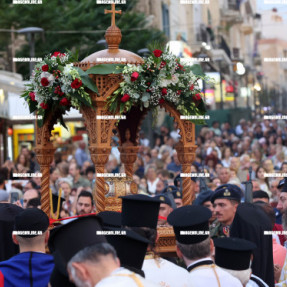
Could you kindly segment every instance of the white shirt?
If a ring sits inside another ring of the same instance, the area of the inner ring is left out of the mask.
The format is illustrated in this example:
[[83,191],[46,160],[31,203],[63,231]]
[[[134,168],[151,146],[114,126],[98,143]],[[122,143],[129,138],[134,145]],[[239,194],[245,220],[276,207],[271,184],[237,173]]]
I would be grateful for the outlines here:
[[103,279],[94,286],[97,287],[146,287],[153,287],[160,286],[147,280],[139,275],[136,274],[124,268],[118,268],[111,273],[111,275]]
[[157,179],[151,183],[150,181],[147,181],[148,189],[149,192],[155,194],[156,190],[156,186],[159,180],[159,178],[155,178]]
[[189,279],[189,274],[187,270],[181,267],[177,266],[177,265],[162,258],[152,259],[145,259],[144,261],[142,270],[144,271],[146,279],[158,284],[164,287],[186,287],[190,285],[188,285]]
[[[189,272],[189,279],[190,285],[188,286],[199,287],[232,287],[242,287],[242,285],[240,281],[236,278],[231,275],[214,264],[210,265],[203,265],[196,267]],[[204,258],[199,260],[198,260],[189,265],[188,268],[204,260],[211,260],[211,258]],[[219,280],[220,285],[218,284],[217,278],[218,276]]]

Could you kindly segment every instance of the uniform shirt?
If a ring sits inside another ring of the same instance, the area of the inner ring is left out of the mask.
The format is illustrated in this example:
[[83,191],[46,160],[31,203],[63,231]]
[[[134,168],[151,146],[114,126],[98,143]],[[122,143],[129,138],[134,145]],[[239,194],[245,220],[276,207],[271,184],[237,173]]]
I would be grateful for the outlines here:
[[189,286],[188,283],[189,279],[187,270],[181,267],[177,266],[177,265],[162,258],[153,258],[152,256],[148,255],[144,261],[142,270],[144,271],[146,279],[158,284],[164,287],[185,287]]
[[51,274],[54,267],[54,262],[52,256],[47,254],[35,252],[25,252],[18,254],[6,261],[0,262],[0,271],[4,277],[4,287],[18,287],[22,286],[29,287],[31,286],[36,287],[44,287],[48,286],[49,279]]
[[189,286],[196,287],[243,287],[239,280],[217,266],[213,263],[211,258],[204,258],[194,262],[188,266],[189,274],[189,282],[190,282]]
[[230,226],[225,226],[217,220],[215,220],[210,226],[210,237],[212,238],[227,237],[229,236]]
[[97,287],[109,287],[113,286],[122,287],[157,287],[161,286],[147,280],[139,275],[136,274],[124,268],[118,268],[111,273],[111,275],[103,279],[94,286]]

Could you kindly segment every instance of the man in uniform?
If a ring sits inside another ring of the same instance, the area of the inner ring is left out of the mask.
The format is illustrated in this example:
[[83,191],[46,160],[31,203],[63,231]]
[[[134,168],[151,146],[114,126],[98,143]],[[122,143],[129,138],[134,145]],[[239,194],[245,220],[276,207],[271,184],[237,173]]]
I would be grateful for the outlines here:
[[18,214],[15,218],[13,235],[12,236],[14,243],[19,245],[20,253],[9,259],[9,260],[0,262],[0,271],[4,277],[4,287],[27,286],[47,286],[54,266],[53,258],[51,255],[45,254],[45,248],[47,244],[49,236],[48,225],[49,227],[49,218],[42,210],[35,208],[29,208]]
[[169,186],[165,188],[162,193],[164,194],[166,193],[170,193],[172,195],[177,208],[183,206],[182,198],[182,194],[178,187],[174,186]]
[[[132,195],[123,197],[122,212],[122,225],[127,226],[145,238],[150,241],[145,259],[142,268],[145,274],[145,278],[161,286],[178,287],[183,287],[188,286],[188,274],[185,269],[159,256],[155,250],[155,246],[158,239],[157,230],[157,225],[159,210],[161,204],[159,200],[145,195]],[[140,213],[140,217],[136,215]]]
[[235,278],[225,271],[215,265],[211,257],[214,247],[212,239],[209,236],[209,220],[212,214],[210,210],[202,206],[184,206],[173,211],[168,217],[168,221],[173,227],[176,238],[177,254],[180,258],[183,258],[189,272],[189,282],[188,286],[204,287],[208,286],[213,287],[217,286],[220,287],[243,287],[239,280]]
[[242,191],[238,186],[231,184],[225,184],[220,186],[215,190],[213,195],[211,199],[212,204],[213,202],[215,215],[217,219],[217,223],[210,225],[210,234],[211,238],[224,237],[229,237],[229,232],[230,226],[233,221],[236,211],[238,205],[239,205],[242,195]]
[[[173,210],[172,205],[172,203],[170,199],[167,195],[163,194],[161,194],[154,197],[159,200],[160,200],[161,204],[160,205],[159,216],[166,218]],[[166,220],[161,218],[159,218],[158,221],[158,225],[161,226],[167,226],[168,224]]]

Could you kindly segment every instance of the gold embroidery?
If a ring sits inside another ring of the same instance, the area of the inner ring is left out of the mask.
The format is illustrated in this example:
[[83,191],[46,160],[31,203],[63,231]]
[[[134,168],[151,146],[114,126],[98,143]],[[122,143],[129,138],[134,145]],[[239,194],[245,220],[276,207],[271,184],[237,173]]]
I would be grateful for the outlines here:
[[134,280],[138,287],[144,287],[144,286],[140,279],[136,277],[138,276],[134,275],[136,274],[134,273],[130,274],[116,274],[112,276],[114,276],[129,277]]

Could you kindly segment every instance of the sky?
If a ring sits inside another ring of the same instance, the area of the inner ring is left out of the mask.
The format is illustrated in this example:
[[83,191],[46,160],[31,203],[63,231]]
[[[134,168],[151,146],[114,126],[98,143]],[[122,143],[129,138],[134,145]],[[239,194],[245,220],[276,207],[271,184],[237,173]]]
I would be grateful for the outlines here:
[[[285,14],[286,12],[287,14],[287,1],[285,0],[273,0],[274,3],[276,3],[280,2],[282,4],[269,4],[270,1],[271,2],[273,1],[271,0],[257,0],[257,7],[258,11],[263,10],[270,10],[274,8],[277,8],[279,13],[281,14],[281,12]],[[266,4],[263,2],[269,2]]]

